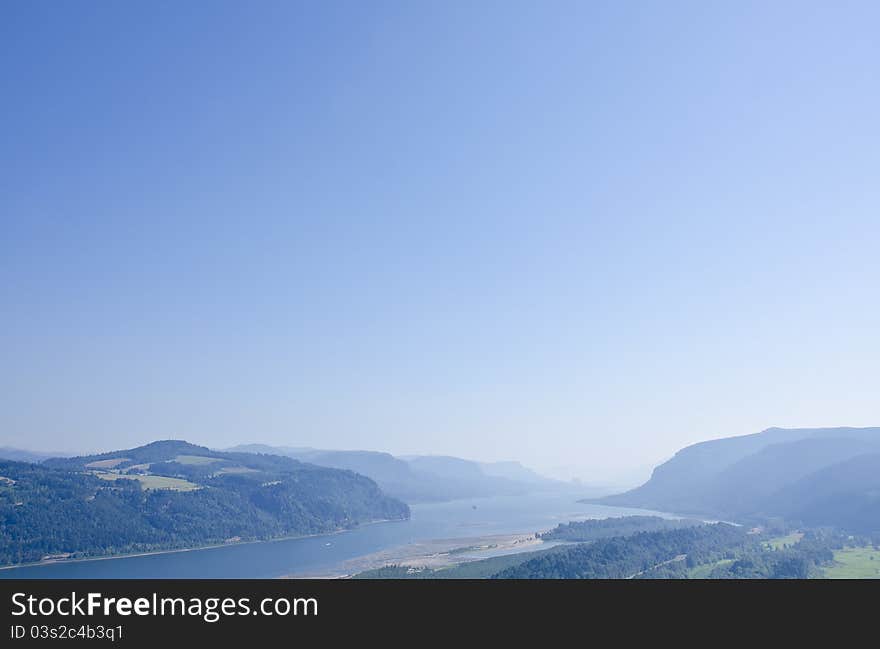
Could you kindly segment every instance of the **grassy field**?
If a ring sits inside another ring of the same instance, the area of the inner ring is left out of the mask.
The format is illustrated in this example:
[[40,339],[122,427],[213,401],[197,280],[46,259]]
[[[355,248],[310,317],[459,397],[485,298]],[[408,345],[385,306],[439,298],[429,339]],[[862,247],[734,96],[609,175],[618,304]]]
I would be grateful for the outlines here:
[[170,477],[151,475],[123,475],[115,473],[96,473],[97,477],[107,480],[132,479],[140,481],[144,489],[169,489],[177,491],[191,491],[199,488],[199,486],[186,480]]
[[240,466],[231,466],[222,468],[214,473],[214,475],[233,474],[256,473],[260,472],[256,469]]
[[178,463],[188,465],[204,465],[222,461],[219,459],[210,457],[187,455],[177,455],[173,461]]
[[835,564],[824,571],[825,578],[832,579],[875,579],[880,578],[880,551],[870,547],[862,547],[860,548],[848,548],[834,552]]
[[688,578],[693,579],[707,579],[711,573],[715,568],[733,563],[733,559],[724,559],[717,562],[699,565],[692,568],[688,571]]
[[770,549],[778,550],[782,549],[786,546],[791,546],[797,544],[804,536],[803,532],[793,532],[785,536],[777,537],[769,540],[767,544]]
[[114,458],[111,459],[96,461],[90,463],[86,465],[85,464],[86,468],[97,469],[108,469],[113,468],[122,463],[130,460],[127,458]]

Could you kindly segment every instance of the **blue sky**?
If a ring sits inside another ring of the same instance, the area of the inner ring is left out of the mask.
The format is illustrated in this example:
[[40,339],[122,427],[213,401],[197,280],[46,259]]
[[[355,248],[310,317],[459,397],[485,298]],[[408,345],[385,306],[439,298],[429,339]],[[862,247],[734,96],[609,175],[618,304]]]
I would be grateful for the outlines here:
[[880,6],[870,2],[628,2],[40,3],[7,3],[0,31],[0,79],[4,104],[0,135],[0,312],[0,445],[70,451],[121,448],[168,436],[216,446],[250,442],[508,459],[597,481],[616,479],[704,438],[753,432],[774,425],[878,425],[880,178]]

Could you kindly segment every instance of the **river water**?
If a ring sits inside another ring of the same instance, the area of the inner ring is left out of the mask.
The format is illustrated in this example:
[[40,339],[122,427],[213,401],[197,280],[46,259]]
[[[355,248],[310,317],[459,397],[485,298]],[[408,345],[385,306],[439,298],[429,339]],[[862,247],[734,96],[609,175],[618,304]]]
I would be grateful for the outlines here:
[[346,561],[382,550],[428,540],[466,538],[500,534],[528,533],[547,530],[562,522],[643,514],[674,517],[670,514],[634,509],[579,503],[573,494],[548,493],[460,500],[444,503],[413,505],[411,520],[366,525],[354,530],[322,536],[233,545],[211,548],[105,559],[60,562],[0,570],[0,579],[169,578],[271,578],[287,575],[332,574]]

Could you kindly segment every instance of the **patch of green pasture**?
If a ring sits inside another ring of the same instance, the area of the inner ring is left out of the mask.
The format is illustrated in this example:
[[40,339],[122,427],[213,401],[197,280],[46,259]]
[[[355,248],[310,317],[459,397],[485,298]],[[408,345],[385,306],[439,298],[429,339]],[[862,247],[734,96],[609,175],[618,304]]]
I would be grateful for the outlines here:
[[724,566],[733,563],[734,559],[723,559],[715,562],[697,565],[688,571],[688,578],[693,579],[707,579],[715,568]]
[[777,550],[784,549],[785,546],[791,546],[797,544],[804,536],[803,532],[797,531],[784,536],[774,538],[769,540],[767,543],[770,549]]
[[179,455],[175,457],[173,461],[180,464],[191,465],[203,465],[222,461],[218,458],[189,455]]
[[824,577],[830,579],[880,579],[880,551],[870,547],[846,548],[834,552],[834,564],[824,570]]
[[215,476],[225,474],[236,474],[255,473],[259,473],[259,470],[247,467],[241,466],[231,466],[222,468],[214,473]]
[[179,491],[191,491],[201,488],[196,484],[183,479],[163,476],[134,474],[124,475],[113,473],[95,473],[96,476],[104,480],[113,481],[121,479],[130,479],[139,481],[144,489],[167,489]]
[[85,465],[86,468],[93,469],[111,469],[122,463],[129,461],[129,458],[113,458],[109,459],[91,462]]

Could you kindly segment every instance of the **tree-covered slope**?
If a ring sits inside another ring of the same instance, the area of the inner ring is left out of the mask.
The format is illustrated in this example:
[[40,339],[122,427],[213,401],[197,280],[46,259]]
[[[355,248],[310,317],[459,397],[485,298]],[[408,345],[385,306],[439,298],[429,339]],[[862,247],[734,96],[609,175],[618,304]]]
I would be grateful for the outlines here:
[[808,525],[831,525],[851,532],[872,535],[880,534],[880,452],[858,456],[821,469],[785,487],[768,499],[768,508],[787,519],[801,521]]
[[407,518],[410,512],[405,504],[384,494],[372,480],[353,472],[320,467],[277,456],[219,452],[178,441],[163,441],[132,449],[85,457],[53,459],[39,465],[0,461],[0,564],[34,561],[55,554],[85,556],[138,551],[327,532],[374,520]]
[[515,462],[482,463],[449,456],[418,456],[399,458],[386,453],[371,451],[326,450],[290,447],[275,447],[254,444],[235,447],[229,450],[276,454],[323,466],[352,470],[367,476],[376,481],[383,491],[408,503],[433,502],[467,498],[503,495],[517,495],[540,489],[560,489],[568,487],[563,483],[545,478]]
[[732,550],[754,542],[742,528],[720,523],[652,532],[642,532],[626,537],[618,536],[556,549],[499,572],[495,577],[503,579],[628,579],[644,576],[672,564],[679,564],[683,569],[723,558]]
[[559,524],[554,528],[537,536],[544,541],[587,542],[619,536],[627,536],[642,532],[654,532],[702,525],[702,521],[687,519],[666,519],[654,516],[626,516],[603,519],[590,519]]
[[880,451],[880,440],[873,442],[860,439],[818,437],[771,445],[736,463],[718,475],[702,495],[713,511],[736,517],[763,514],[771,515],[780,513],[780,509],[775,505],[774,494],[829,466],[863,455]]
[[[631,506],[746,520],[759,517],[783,516],[818,524],[854,526],[861,531],[880,527],[873,508],[873,484],[867,477],[856,484],[849,480],[844,469],[834,468],[854,461],[853,467],[873,464],[870,459],[860,463],[858,458],[869,458],[880,452],[880,428],[829,428],[825,429],[771,429],[755,435],[711,441],[685,448],[673,458],[657,468],[649,481],[637,489],[599,500],[607,504]],[[838,515],[845,503],[851,515]]]
[[51,453],[32,451],[10,447],[0,447],[0,460],[7,460],[20,462],[39,463],[47,459],[61,456],[64,454],[58,453]]
[[409,463],[387,453],[371,451],[326,450],[306,448],[277,447],[255,444],[236,447],[231,450],[265,453],[272,453],[323,466],[354,471],[373,479],[385,493],[410,503],[443,500],[445,492],[443,483],[432,476],[425,476],[413,470]]

